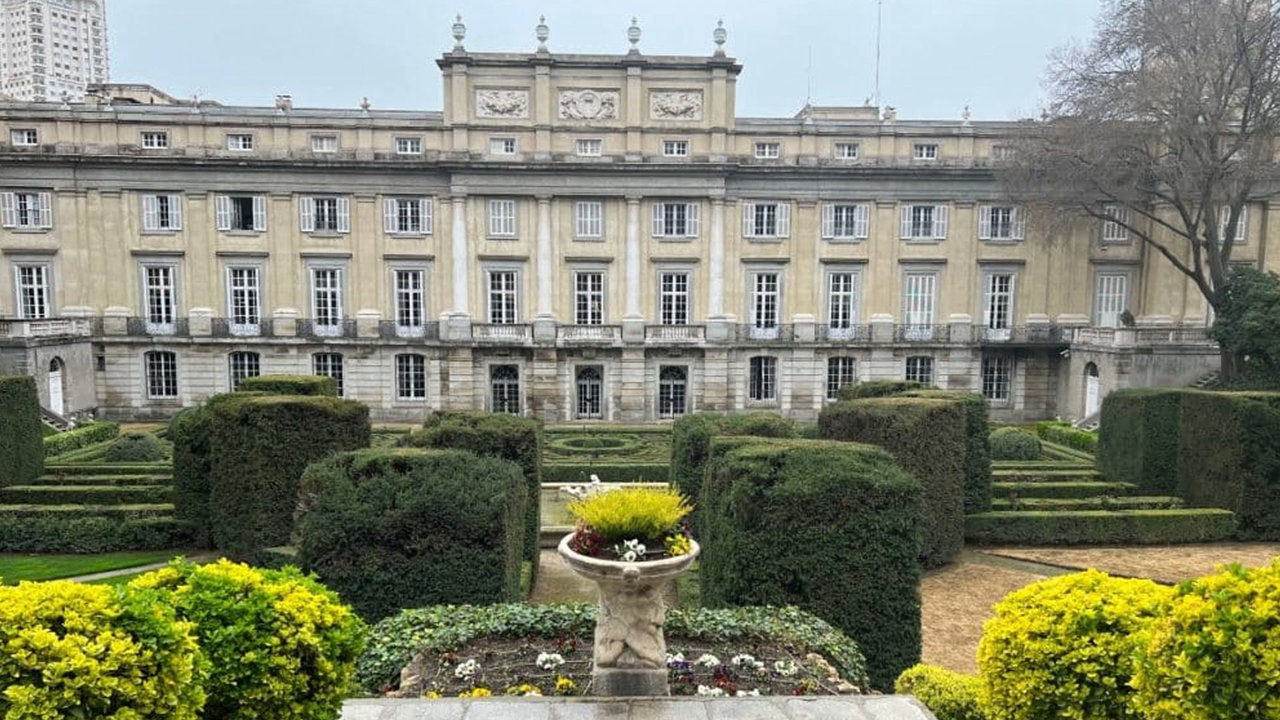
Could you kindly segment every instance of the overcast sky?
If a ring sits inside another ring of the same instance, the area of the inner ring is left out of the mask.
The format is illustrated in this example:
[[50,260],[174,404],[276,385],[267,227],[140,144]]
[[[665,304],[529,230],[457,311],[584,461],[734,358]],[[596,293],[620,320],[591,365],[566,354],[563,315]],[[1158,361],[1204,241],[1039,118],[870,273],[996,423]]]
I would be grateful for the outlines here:
[[[228,104],[272,105],[275,94],[289,92],[299,107],[356,107],[364,95],[378,108],[441,109],[441,89],[434,59],[451,48],[450,25],[460,11],[468,28],[465,46],[472,51],[533,51],[538,15],[546,13],[552,52],[625,52],[628,19],[635,14],[643,30],[640,51],[653,54],[711,54],[715,20],[723,18],[728,34],[727,51],[744,65],[738,88],[738,116],[791,116],[811,97],[814,104],[860,105],[874,90],[876,0],[647,0],[627,3],[610,0],[450,0],[107,0],[112,81],[146,82],[184,98],[193,93]],[[1044,96],[1042,81],[1049,50],[1090,35],[1100,0],[884,0],[880,81],[882,104],[897,106],[901,118],[955,119],[968,104],[975,119],[1008,119],[1036,114]]]

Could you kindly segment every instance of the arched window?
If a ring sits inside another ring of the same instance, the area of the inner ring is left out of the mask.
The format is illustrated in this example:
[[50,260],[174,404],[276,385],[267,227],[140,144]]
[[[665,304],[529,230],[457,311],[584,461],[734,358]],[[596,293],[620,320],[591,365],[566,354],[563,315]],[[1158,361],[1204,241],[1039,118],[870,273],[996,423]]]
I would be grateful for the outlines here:
[[491,411],[513,414],[520,415],[520,392],[518,367],[514,365],[493,365],[490,369]]
[[688,372],[686,366],[662,366],[659,375],[658,406],[658,414],[661,419],[668,419],[678,417],[687,412],[687,396]]
[[602,371],[598,366],[578,367],[576,374],[577,398],[576,417],[580,419],[597,419],[602,417],[602,396],[603,392]]

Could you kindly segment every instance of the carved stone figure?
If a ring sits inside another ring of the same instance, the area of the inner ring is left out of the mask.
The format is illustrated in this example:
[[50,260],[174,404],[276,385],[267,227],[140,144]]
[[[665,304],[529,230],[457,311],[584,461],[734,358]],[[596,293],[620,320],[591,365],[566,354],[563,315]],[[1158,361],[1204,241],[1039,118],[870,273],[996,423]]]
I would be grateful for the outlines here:
[[564,119],[587,120],[606,120],[618,118],[619,92],[615,91],[583,89],[584,90],[560,90],[559,95],[559,118]]
[[475,113],[477,117],[506,118],[527,118],[529,113],[528,91],[517,89],[484,89],[476,91],[475,102]]
[[703,100],[701,91],[653,91],[650,95],[651,119],[668,120],[701,120],[703,110]]

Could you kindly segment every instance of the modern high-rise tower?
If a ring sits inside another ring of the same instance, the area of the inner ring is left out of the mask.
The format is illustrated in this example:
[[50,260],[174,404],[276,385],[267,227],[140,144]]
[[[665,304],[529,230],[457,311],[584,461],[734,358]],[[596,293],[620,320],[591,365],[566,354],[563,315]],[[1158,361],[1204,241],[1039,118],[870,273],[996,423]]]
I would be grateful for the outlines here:
[[83,100],[87,85],[106,82],[108,77],[108,56],[105,9],[105,0],[0,0],[0,92],[12,99],[27,101],[58,101],[65,97],[71,101]]

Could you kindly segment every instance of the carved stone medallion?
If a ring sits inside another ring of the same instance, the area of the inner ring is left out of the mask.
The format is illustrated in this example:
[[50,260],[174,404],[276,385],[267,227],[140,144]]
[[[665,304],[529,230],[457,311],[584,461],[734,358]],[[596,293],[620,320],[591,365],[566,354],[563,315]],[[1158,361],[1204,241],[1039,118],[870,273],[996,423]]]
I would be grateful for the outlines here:
[[703,111],[703,100],[701,91],[652,91],[650,95],[650,104],[651,118],[659,120],[701,120]]
[[582,89],[580,90],[560,90],[559,95],[559,117],[563,119],[584,120],[609,120],[618,118],[619,91]]
[[494,118],[527,118],[529,114],[529,94],[527,90],[519,89],[478,89],[475,95],[475,113],[477,117]]

